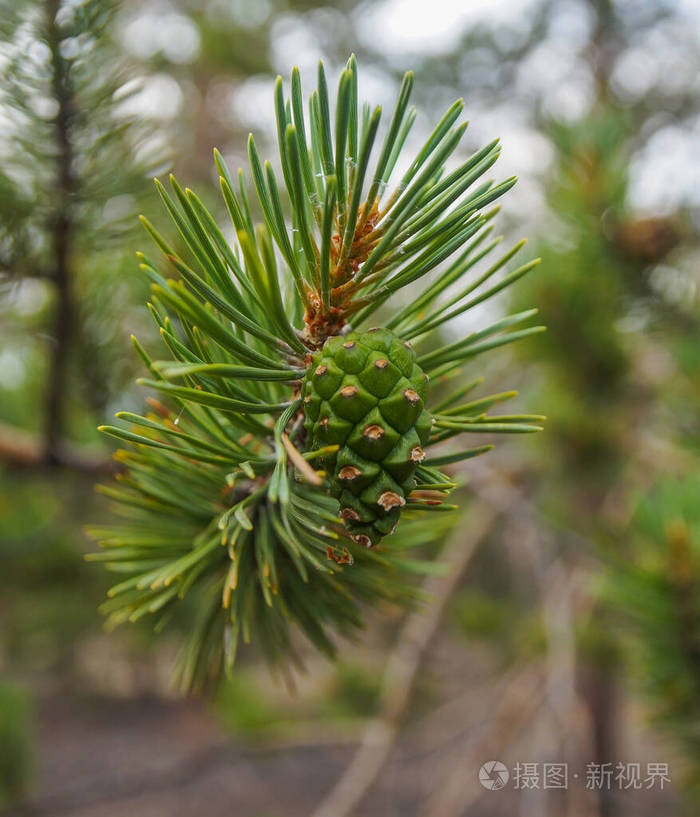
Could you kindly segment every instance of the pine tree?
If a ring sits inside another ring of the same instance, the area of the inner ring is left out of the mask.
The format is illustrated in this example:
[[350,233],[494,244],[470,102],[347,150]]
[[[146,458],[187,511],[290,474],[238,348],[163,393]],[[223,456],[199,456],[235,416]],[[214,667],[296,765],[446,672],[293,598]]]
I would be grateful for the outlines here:
[[[515,328],[528,321],[536,310],[510,315],[451,343],[443,343],[437,331],[529,272],[538,261],[529,261],[492,283],[524,241],[463,281],[500,242],[490,239],[497,208],[485,209],[514,186],[515,178],[496,184],[482,178],[500,154],[495,140],[449,171],[445,168],[464,134],[461,99],[449,108],[389,194],[387,189],[417,112],[408,104],[414,77],[406,73],[385,135],[378,139],[381,108],[358,107],[357,63],[352,56],[339,80],[333,129],[327,79],[321,64],[306,116],[299,73],[293,70],[289,99],[278,77],[274,94],[284,195],[272,164],[262,161],[252,135],[247,145],[255,197],[251,197],[242,170],[235,180],[218,151],[215,156],[223,197],[237,237],[233,247],[199,197],[170,177],[172,193],[156,180],[157,189],[185,245],[181,255],[147,218],[141,220],[165,260],[164,266],[140,253],[141,267],[153,282],[150,308],[172,360],[155,359],[133,339],[151,377],[140,381],[164,399],[149,398],[151,414],[118,413],[126,426],[103,426],[102,430],[130,444],[116,455],[124,468],[118,487],[102,487],[124,519],[122,524],[93,529],[104,550],[92,556],[123,576],[103,607],[112,625],[158,613],[164,623],[182,597],[195,596],[197,615],[179,667],[183,687],[199,687],[232,667],[239,641],[256,640],[272,665],[295,659],[289,627],[294,623],[322,653],[333,654],[332,633],[350,634],[363,624],[359,604],[412,601],[416,593],[405,571],[429,567],[406,557],[405,550],[425,541],[454,507],[444,502],[455,484],[440,468],[488,451],[487,445],[438,453],[434,447],[463,433],[539,431],[540,416],[487,413],[512,392],[467,398],[480,381],[463,383],[462,364],[482,353],[540,332],[542,327]],[[420,281],[423,289],[392,308],[388,299]]]
[[[42,360],[32,360],[32,367],[46,372],[42,400],[41,440],[23,452],[10,428],[0,441],[2,458],[24,464],[66,465],[89,469],[95,463],[74,446],[65,444],[87,407],[100,417],[112,393],[124,385],[123,353],[117,345],[104,342],[117,327],[116,299],[127,300],[121,266],[134,230],[130,214],[149,186],[148,179],[164,164],[153,144],[150,126],[123,112],[123,103],[134,90],[132,70],[111,38],[117,4],[93,0],[77,4],[59,0],[27,0],[0,3],[0,33],[3,37],[3,85],[0,101],[4,125],[0,179],[0,294],[10,294],[30,278],[46,289],[50,303],[42,331],[50,340]],[[21,319],[2,303],[8,319],[3,329],[26,331]],[[26,422],[26,410],[17,422]]]
[[[634,135],[628,111],[604,102],[577,122],[552,122],[549,131],[557,157],[547,182],[548,202],[559,223],[551,238],[542,238],[538,250],[551,261],[541,275],[531,278],[516,292],[510,308],[536,300],[549,332],[539,340],[537,360],[542,380],[530,398],[556,419],[550,426],[544,444],[546,468],[531,482],[556,529],[575,532],[578,547],[568,550],[566,534],[557,533],[558,557],[564,561],[584,559],[597,574],[590,587],[607,589],[602,598],[595,594],[595,613],[578,635],[578,663],[594,726],[594,762],[603,763],[616,754],[620,689],[627,655],[639,677],[661,725],[674,728],[689,761],[691,784],[698,791],[697,714],[689,703],[696,689],[698,622],[693,576],[697,577],[692,498],[697,479],[691,455],[697,423],[688,408],[697,402],[691,374],[697,367],[697,308],[689,259],[683,259],[681,219],[677,216],[639,216],[630,193],[630,161]],[[663,377],[650,377],[646,370],[652,354],[668,361]],[[601,810],[613,808],[613,794],[603,789]],[[684,281],[681,299],[667,282]],[[625,332],[623,325],[640,321],[644,328]],[[635,515],[640,494],[649,495]]]

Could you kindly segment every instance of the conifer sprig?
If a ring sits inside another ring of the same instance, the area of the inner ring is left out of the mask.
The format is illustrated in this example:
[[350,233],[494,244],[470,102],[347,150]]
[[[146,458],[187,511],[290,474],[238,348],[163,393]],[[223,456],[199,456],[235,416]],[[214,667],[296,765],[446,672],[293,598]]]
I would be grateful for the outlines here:
[[[141,381],[167,402],[149,398],[152,411],[146,415],[118,414],[124,425],[101,428],[129,445],[116,456],[125,466],[118,485],[100,489],[115,501],[122,524],[93,530],[103,549],[92,557],[123,576],[103,607],[113,625],[156,612],[165,621],[179,598],[196,597],[197,616],[180,668],[184,687],[198,687],[232,665],[239,642],[255,639],[273,665],[295,657],[289,626],[296,625],[323,653],[333,653],[332,633],[350,634],[362,625],[360,605],[387,599],[405,604],[416,595],[403,570],[430,569],[428,564],[406,558],[405,550],[441,535],[451,515],[424,513],[454,509],[443,501],[456,484],[438,468],[487,452],[492,446],[426,454],[414,445],[411,485],[405,500],[393,491],[384,491],[414,521],[373,549],[367,536],[350,536],[343,522],[349,518],[331,493],[332,475],[326,471],[342,446],[313,442],[304,414],[315,357],[330,337],[359,332],[379,309],[399,343],[419,342],[415,372],[458,386],[451,395],[439,388],[425,443],[429,447],[465,432],[518,433],[539,430],[542,417],[486,413],[514,393],[501,393],[462,402],[474,386],[459,383],[460,367],[474,356],[541,331],[542,326],[511,330],[534,316],[534,309],[504,318],[462,339],[444,344],[435,331],[529,272],[537,262],[526,263],[483,289],[522,247],[522,241],[473,278],[475,267],[499,245],[491,236],[496,208],[484,210],[515,184],[514,178],[495,184],[482,178],[500,154],[496,140],[447,171],[464,133],[461,99],[448,109],[399,180],[390,188],[391,176],[416,115],[408,104],[414,76],[406,73],[386,131],[380,137],[381,108],[358,107],[356,60],[352,56],[340,77],[334,115],[331,110],[325,73],[320,64],[317,86],[304,106],[299,71],[292,71],[289,99],[279,77],[274,92],[283,193],[272,165],[262,160],[252,135],[248,143],[252,190],[240,170],[235,181],[220,153],[214,151],[223,199],[237,237],[233,246],[199,198],[170,177],[170,192],[157,180],[157,190],[181,237],[181,254],[145,217],[141,220],[165,260],[161,265],[140,254],[141,269],[153,280],[150,308],[172,360],[153,360],[135,339],[135,346],[151,376]],[[390,312],[383,306],[392,295],[420,281],[420,295]],[[414,404],[423,395],[411,389],[406,393]]]

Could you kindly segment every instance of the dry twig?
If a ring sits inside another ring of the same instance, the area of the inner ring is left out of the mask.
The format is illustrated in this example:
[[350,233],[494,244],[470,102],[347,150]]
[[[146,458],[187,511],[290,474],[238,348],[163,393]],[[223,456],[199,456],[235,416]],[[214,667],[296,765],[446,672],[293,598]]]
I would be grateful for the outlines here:
[[448,542],[441,558],[450,568],[446,575],[432,576],[425,581],[424,590],[433,599],[429,607],[410,613],[406,620],[387,663],[381,687],[379,713],[368,725],[361,744],[348,768],[324,800],[313,813],[312,817],[346,817],[350,816],[378,777],[390,754],[396,739],[401,720],[409,705],[414,682],[426,652],[436,632],[447,604],[479,544],[492,528],[498,513],[488,505],[469,511]]
[[114,472],[118,467],[116,462],[107,456],[92,449],[61,441],[54,446],[52,457],[48,458],[44,440],[32,433],[0,422],[0,463],[15,468],[37,468],[59,466],[94,476]]

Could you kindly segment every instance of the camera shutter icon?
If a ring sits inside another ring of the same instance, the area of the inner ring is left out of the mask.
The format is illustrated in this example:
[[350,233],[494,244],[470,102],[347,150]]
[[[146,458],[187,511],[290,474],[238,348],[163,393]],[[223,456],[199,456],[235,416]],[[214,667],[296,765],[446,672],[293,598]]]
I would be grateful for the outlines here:
[[493,760],[487,762],[482,765],[479,771],[479,780],[482,786],[489,790],[499,790],[504,788],[508,782],[510,775],[507,767],[501,762],[497,760]]

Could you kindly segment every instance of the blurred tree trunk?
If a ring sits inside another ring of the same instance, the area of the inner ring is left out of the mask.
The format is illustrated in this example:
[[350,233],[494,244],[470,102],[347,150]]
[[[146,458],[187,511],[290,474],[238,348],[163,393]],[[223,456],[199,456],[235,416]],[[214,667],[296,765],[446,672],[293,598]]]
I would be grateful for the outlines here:
[[59,447],[64,428],[65,395],[75,312],[73,301],[73,276],[71,267],[73,230],[72,212],[76,181],[73,171],[73,149],[71,139],[71,128],[74,112],[73,92],[68,63],[61,54],[61,36],[57,26],[56,18],[61,6],[60,0],[46,0],[48,45],[51,52],[52,88],[57,107],[55,130],[57,172],[55,190],[56,201],[52,227],[53,275],[55,294],[52,346],[45,407],[45,460],[50,464],[60,463]]

